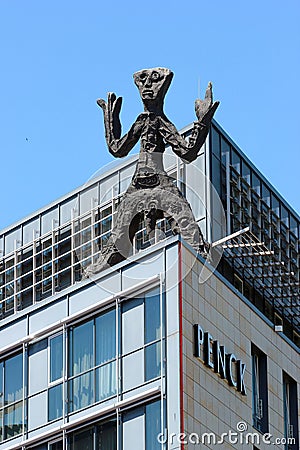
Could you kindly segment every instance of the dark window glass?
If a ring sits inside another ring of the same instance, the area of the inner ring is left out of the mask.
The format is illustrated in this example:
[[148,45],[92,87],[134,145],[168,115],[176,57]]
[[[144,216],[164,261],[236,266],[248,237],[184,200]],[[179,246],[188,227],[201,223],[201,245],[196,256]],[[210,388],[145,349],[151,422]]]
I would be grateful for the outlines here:
[[94,364],[93,335],[93,321],[90,321],[75,327],[71,331],[70,335],[71,343],[71,364],[70,371],[71,375],[75,375],[83,372],[91,368]]
[[145,432],[146,450],[157,450],[161,449],[161,444],[158,442],[157,437],[161,431],[161,411],[160,402],[158,401],[153,403],[146,405],[146,417],[145,424],[146,428]]
[[58,385],[51,387],[48,392],[48,415],[49,421],[62,417],[63,409],[63,393],[62,384],[58,384]]
[[226,155],[227,153],[230,158],[230,144],[226,141],[224,140],[222,136],[221,137],[221,150],[222,164],[226,164]]
[[160,321],[161,323],[160,314],[160,294],[159,289],[154,290],[156,291],[152,291],[145,295],[145,342],[146,344],[161,338],[160,337]]
[[252,377],[253,399],[253,426],[260,431],[264,433],[268,433],[268,396],[267,373],[267,356],[261,351],[253,345],[252,348]]
[[23,413],[22,402],[20,402],[15,404],[4,409],[4,439],[7,439],[19,434],[22,432],[23,421],[22,417]]
[[[4,392],[3,377],[4,373],[3,368],[3,364],[1,361],[0,366],[0,409],[3,405]],[[0,421],[0,425],[1,427],[1,423]]]
[[96,318],[96,365],[102,364],[116,357],[116,331],[115,310],[112,310]]
[[218,132],[216,131],[214,127],[212,127],[211,130],[211,138],[212,148],[212,152],[220,161],[221,157],[220,140],[220,136]]
[[269,207],[270,205],[270,191],[264,183],[262,183],[262,198]]
[[19,354],[5,361],[5,405],[22,399],[23,393],[23,354]]
[[271,207],[274,212],[275,212],[278,217],[279,217],[280,211],[279,213],[279,208],[280,204],[278,199],[272,192],[271,197]]
[[160,341],[153,344],[149,345],[145,348],[145,373],[146,381],[150,380],[159,376],[160,376],[161,372],[161,345]]
[[290,228],[293,233],[298,237],[298,223],[295,217],[291,214],[290,217]]
[[251,172],[250,168],[247,163],[242,160],[242,176],[245,180],[246,178],[247,183],[250,184],[250,176]]
[[241,158],[239,156],[232,148],[231,155],[231,164],[235,170],[239,173],[240,173]]
[[81,432],[75,433],[74,434],[71,441],[71,450],[93,450],[93,429],[89,429]]
[[63,450],[63,443],[64,442],[60,441],[58,442],[57,442],[49,444],[49,450]]
[[213,155],[212,158],[212,184],[220,196],[221,194],[221,164],[219,160]]
[[3,410],[0,410],[0,443],[3,439]]
[[110,421],[105,423],[98,426],[97,429],[97,433],[96,450],[116,450],[117,448],[117,428],[116,421]]
[[63,338],[62,334],[61,334],[50,339],[50,382],[52,382],[61,378],[63,374]]
[[297,382],[287,375],[288,374],[283,373],[283,394],[284,416],[284,425],[285,437],[287,441],[285,448],[287,450],[299,450],[298,427],[298,421],[297,388]]

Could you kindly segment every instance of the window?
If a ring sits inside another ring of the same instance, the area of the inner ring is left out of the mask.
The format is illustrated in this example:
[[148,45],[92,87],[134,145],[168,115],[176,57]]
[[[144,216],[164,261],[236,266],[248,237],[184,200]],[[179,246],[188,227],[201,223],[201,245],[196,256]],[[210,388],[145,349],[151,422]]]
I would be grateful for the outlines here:
[[48,417],[49,421],[62,417],[63,413],[63,383],[62,385],[63,377],[63,336],[64,335],[60,334],[53,337],[49,338],[49,380],[48,401]]
[[22,433],[24,420],[23,422],[23,356],[21,353],[0,362],[0,441],[7,439]]
[[162,368],[161,357],[161,306],[159,289],[157,288],[146,293],[139,298],[122,301],[122,371],[123,391],[127,391],[135,387],[160,376]]
[[283,394],[284,416],[284,430],[286,441],[285,450],[295,450],[299,449],[298,432],[298,426],[297,387],[297,383],[289,376],[285,373],[283,373]]
[[161,446],[157,439],[158,436],[161,431],[161,419],[160,402],[158,401],[153,403],[146,405],[145,410],[146,421],[145,432],[146,450],[160,450]]
[[145,323],[145,345],[146,343],[145,352],[145,380],[147,381],[161,375],[161,344],[160,337],[161,329],[160,325],[161,321],[160,312],[160,298],[159,289],[155,290],[145,295],[144,311]]
[[116,352],[116,335],[115,310],[110,310],[91,320],[82,324],[75,326],[70,329],[69,368],[69,408],[71,412],[85,407],[93,403],[115,395],[116,391],[116,370],[115,366]]
[[157,437],[161,431],[161,401],[156,401],[143,406],[129,410],[123,413],[122,422],[122,444],[121,448],[124,450],[140,449],[151,450],[161,450],[161,445],[158,441]]
[[268,432],[268,397],[267,374],[267,356],[263,352],[253,345],[252,346],[252,381],[253,401],[253,405],[252,409],[253,413],[253,426],[260,431],[264,433]]
[[31,447],[26,447],[26,449],[35,450],[63,450],[63,443],[61,440],[56,442],[46,443],[41,444]]
[[72,433],[69,437],[70,450],[117,450],[117,426],[115,420],[110,420],[92,427]]

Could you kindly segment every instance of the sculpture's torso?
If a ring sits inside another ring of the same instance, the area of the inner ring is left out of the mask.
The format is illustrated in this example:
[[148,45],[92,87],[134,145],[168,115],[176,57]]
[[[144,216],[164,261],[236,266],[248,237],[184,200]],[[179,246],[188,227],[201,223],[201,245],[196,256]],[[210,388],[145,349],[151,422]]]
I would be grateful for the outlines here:
[[165,150],[165,144],[161,135],[159,132],[160,122],[160,117],[153,113],[149,113],[145,118],[140,137],[140,151],[139,158],[136,169],[136,174],[146,177],[155,174],[165,174],[163,166],[163,153]]

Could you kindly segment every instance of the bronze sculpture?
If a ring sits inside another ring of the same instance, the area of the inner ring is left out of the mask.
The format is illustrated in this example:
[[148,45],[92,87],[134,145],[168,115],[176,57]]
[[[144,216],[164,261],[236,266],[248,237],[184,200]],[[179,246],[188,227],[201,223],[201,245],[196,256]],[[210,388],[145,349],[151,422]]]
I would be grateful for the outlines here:
[[208,84],[204,100],[195,100],[195,111],[198,120],[194,122],[192,133],[187,141],[180,135],[176,128],[165,115],[163,111],[164,98],[174,75],[171,70],[164,68],[155,68],[138,71],[133,75],[135,83],[139,90],[144,107],[144,112],[139,115],[127,134],[121,137],[121,125],[119,117],[122,102],[122,98],[118,97],[113,93],[109,93],[107,102],[102,99],[97,100],[97,104],[103,109],[106,140],[110,153],[115,157],[125,157],[140,139],[141,144],[139,157],[134,175],[131,182],[118,207],[116,223],[113,228],[112,233],[96,264],[89,266],[86,272],[87,276],[96,273],[125,259],[130,255],[132,241],[142,214],[145,220],[147,231],[150,235],[155,228],[156,221],[162,217],[166,217],[175,233],[180,233],[185,240],[197,251],[206,254],[206,246],[189,204],[164,170],[163,165],[163,155],[166,144],[170,145],[175,154],[188,163],[194,161],[207,136],[212,118],[220,102],[213,102],[212,93],[212,83]]

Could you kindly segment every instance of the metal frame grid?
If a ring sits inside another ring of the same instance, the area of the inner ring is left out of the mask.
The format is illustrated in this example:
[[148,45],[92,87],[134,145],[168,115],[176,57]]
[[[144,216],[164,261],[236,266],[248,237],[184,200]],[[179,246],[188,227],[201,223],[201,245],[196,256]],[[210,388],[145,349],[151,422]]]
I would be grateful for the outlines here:
[[279,316],[286,319],[300,332],[300,284],[295,275],[278,256],[275,251],[271,250],[250,231],[250,226],[244,229],[234,233],[212,244],[212,247],[222,246],[224,253],[224,257],[232,261],[235,269],[241,276],[241,280],[247,280],[257,291],[262,292],[265,300]]

